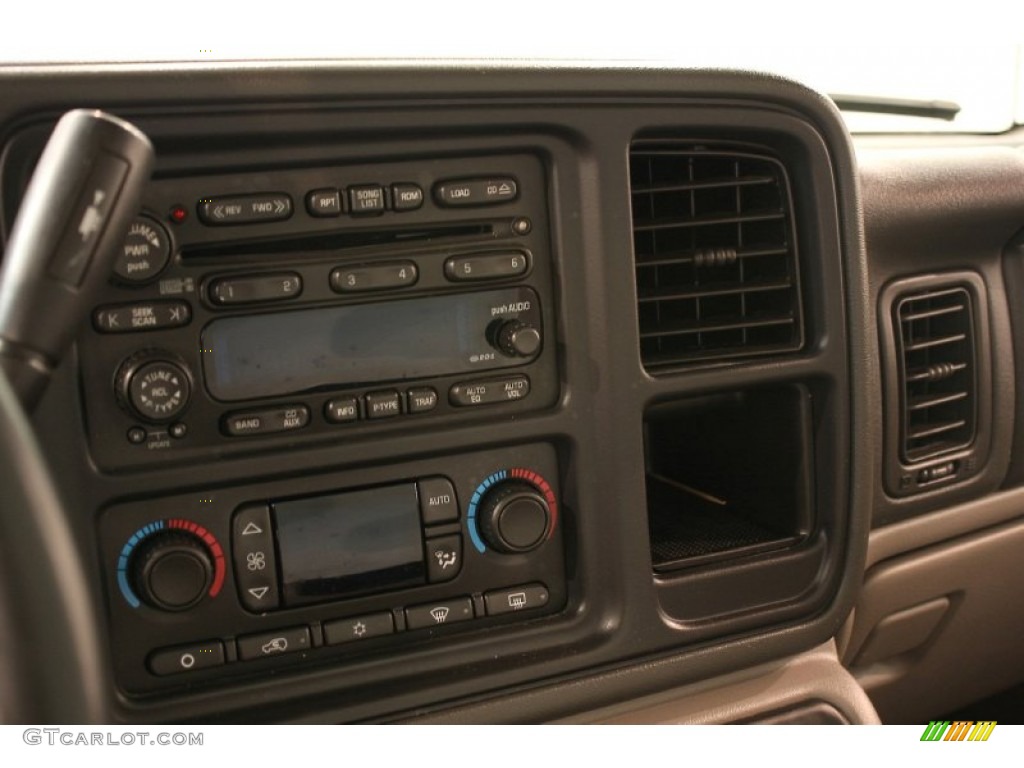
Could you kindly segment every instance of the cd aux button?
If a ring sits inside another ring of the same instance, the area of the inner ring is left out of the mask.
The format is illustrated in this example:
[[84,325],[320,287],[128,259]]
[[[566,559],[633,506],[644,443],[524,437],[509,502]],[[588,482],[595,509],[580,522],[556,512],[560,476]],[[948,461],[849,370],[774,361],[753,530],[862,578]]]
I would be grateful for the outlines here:
[[310,415],[308,407],[301,405],[293,405],[254,411],[238,412],[229,414],[224,418],[223,425],[224,432],[229,436],[234,437],[261,434],[266,434],[296,430],[304,427],[309,423]]

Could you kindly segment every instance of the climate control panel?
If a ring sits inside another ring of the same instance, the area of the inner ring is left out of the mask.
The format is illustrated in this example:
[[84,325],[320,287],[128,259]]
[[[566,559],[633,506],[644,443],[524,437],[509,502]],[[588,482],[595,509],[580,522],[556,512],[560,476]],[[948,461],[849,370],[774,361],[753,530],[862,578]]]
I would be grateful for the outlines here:
[[558,498],[559,467],[554,446],[538,445],[452,456],[375,469],[189,493],[116,505],[100,515],[100,533],[107,565],[118,678],[125,691],[138,692],[217,681],[232,674],[311,661],[348,664],[362,650],[413,653],[425,638],[452,635],[451,642],[474,628],[542,617],[564,608],[567,598],[564,552],[565,531]]

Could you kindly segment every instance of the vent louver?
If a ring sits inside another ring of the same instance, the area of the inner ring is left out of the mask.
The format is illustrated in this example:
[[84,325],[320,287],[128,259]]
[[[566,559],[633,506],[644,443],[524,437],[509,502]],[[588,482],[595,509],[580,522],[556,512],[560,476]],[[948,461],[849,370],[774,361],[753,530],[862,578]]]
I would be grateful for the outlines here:
[[894,322],[897,329],[899,372],[901,391],[901,422],[900,445],[903,462],[911,464],[964,448],[974,440],[976,424],[976,380],[975,339],[971,293],[960,286],[903,296],[896,302]]
[[642,358],[646,369],[655,371],[689,361],[739,357],[800,349],[803,342],[795,233],[787,175],[781,163],[771,157],[728,149],[660,142],[634,143],[630,155],[632,215]]

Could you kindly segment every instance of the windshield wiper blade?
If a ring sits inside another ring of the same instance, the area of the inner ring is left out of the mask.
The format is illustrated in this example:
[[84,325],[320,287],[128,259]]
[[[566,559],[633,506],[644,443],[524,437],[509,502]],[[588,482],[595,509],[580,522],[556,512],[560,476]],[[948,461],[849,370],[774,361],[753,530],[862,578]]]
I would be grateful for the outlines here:
[[931,118],[952,121],[961,110],[960,105],[954,102],[941,100],[926,100],[843,94],[830,94],[830,98],[834,101],[839,109],[843,111],[886,114]]

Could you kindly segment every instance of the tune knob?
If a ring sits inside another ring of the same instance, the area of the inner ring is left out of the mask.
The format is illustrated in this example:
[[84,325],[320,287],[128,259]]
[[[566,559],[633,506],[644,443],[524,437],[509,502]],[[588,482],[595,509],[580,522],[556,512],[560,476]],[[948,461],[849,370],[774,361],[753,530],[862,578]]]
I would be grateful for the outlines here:
[[532,357],[540,350],[542,339],[540,331],[532,325],[516,320],[512,320],[502,323],[496,335],[496,344],[499,350],[508,356],[517,357]]
[[214,566],[209,550],[200,540],[190,534],[177,532],[166,532],[153,535],[143,542],[133,554],[130,567],[133,585],[136,593],[143,601],[155,608],[175,612],[187,610],[197,604],[209,590],[214,576]]
[[486,494],[481,503],[479,515],[481,533],[488,544],[497,551],[508,553],[523,553],[538,548],[548,534],[551,523],[551,511],[545,497],[530,482],[508,481],[499,484]]
[[191,395],[191,377],[186,365],[168,353],[148,352],[130,357],[121,367],[117,376],[117,396],[123,407],[136,416],[149,422],[156,423],[171,421],[186,409]]

